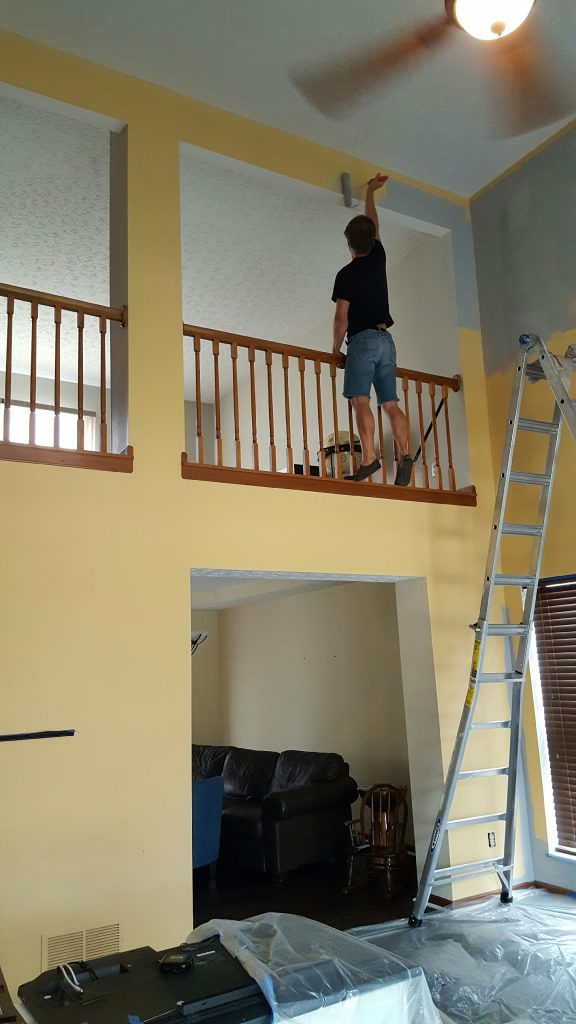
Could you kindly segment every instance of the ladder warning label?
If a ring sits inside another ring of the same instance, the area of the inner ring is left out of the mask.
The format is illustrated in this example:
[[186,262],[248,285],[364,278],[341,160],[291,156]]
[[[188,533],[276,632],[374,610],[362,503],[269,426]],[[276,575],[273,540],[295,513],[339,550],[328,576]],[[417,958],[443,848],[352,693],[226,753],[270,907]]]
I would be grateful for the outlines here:
[[469,708],[472,706],[474,696],[475,688],[475,680],[471,679],[469,685],[466,696],[465,701],[465,706]]
[[436,847],[440,833],[441,823],[441,819],[439,818],[436,823],[433,833],[430,846],[430,852],[434,851]]
[[476,640],[474,644],[472,660],[472,674],[475,678],[478,668],[480,651],[480,641]]

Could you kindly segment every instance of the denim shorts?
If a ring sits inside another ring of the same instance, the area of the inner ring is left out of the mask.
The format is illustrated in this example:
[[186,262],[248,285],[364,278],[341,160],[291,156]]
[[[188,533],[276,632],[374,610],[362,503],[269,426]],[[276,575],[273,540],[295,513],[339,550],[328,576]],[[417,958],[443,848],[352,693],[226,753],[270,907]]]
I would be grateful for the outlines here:
[[387,330],[377,329],[368,329],[354,335],[348,339],[344,379],[343,395],[347,398],[362,396],[370,397],[372,384],[375,388],[378,404],[391,401],[398,401],[396,390],[396,350],[392,336]]

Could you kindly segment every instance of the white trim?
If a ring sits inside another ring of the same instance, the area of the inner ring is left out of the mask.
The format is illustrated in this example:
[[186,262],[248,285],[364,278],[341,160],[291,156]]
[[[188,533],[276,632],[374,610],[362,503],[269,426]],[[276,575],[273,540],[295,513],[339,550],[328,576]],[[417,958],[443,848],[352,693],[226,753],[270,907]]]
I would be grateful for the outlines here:
[[541,681],[539,668],[536,633],[532,625],[529,659],[531,682],[535,714],[537,738],[541,769],[548,850],[548,856],[570,860],[574,858],[557,853],[558,837],[554,805],[554,798],[551,775]]
[[569,863],[576,867],[576,858],[574,855],[562,853],[555,849],[553,850],[548,850],[547,857]]

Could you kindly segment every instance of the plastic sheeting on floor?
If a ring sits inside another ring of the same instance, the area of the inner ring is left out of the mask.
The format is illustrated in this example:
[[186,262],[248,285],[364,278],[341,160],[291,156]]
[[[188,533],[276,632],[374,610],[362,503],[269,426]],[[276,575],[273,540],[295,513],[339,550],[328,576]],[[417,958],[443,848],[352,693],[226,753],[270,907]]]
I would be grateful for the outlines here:
[[539,891],[516,893],[513,904],[504,907],[497,898],[464,907],[426,914],[422,928],[415,930],[408,928],[405,921],[354,929],[351,934],[424,969],[432,997],[444,1020],[461,1024],[576,1024],[576,899]]
[[272,1009],[274,1020],[307,1024],[440,1024],[441,1018],[434,1006],[422,969],[379,947],[306,918],[280,913],[267,913],[244,921],[212,920],[194,930],[188,938],[188,942],[196,942],[217,934],[228,951],[239,959],[246,970],[259,984]]

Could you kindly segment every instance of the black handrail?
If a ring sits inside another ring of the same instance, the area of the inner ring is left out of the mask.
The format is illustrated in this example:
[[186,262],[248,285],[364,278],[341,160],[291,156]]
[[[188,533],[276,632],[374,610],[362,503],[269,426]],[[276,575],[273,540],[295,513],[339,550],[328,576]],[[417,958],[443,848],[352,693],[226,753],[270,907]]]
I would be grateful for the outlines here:
[[[434,421],[433,419],[428,427],[424,435],[423,443],[424,445],[433,427]],[[435,419],[437,419],[438,415],[442,408],[446,399],[442,398],[437,407],[435,413]],[[422,453],[422,446],[420,446],[417,451],[415,457],[414,455],[413,464],[415,464]]]
[[9,734],[0,734],[0,742],[10,742],[15,741],[54,738],[70,736],[76,735],[74,729],[69,729],[65,730],[48,730],[36,732]]

